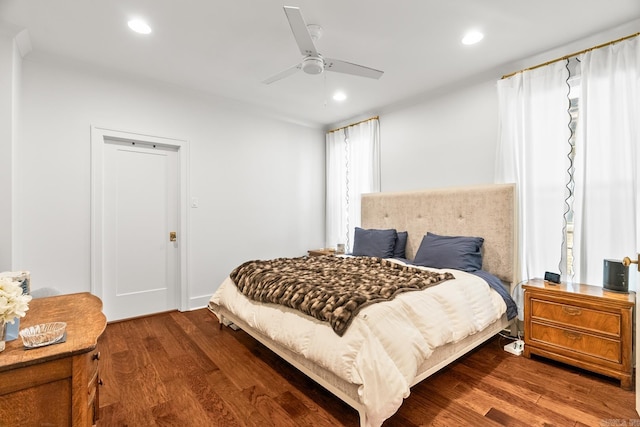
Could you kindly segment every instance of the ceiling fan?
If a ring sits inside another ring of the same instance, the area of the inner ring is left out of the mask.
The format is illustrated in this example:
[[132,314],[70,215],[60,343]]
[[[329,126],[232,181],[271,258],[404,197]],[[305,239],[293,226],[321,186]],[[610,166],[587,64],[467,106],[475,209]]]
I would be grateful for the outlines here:
[[317,50],[313,40],[318,40],[322,34],[322,28],[318,25],[306,25],[299,7],[284,6],[284,10],[297,44],[303,57],[301,62],[263,81],[266,85],[289,76],[301,70],[308,74],[316,75],[321,74],[325,71],[331,71],[369,78],[378,79],[383,75],[382,71],[336,59],[323,57]]

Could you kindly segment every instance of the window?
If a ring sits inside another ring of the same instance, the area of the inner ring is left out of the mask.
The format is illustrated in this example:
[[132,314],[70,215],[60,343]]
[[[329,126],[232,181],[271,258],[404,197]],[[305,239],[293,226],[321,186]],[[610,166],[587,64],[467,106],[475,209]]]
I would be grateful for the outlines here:
[[347,252],[351,252],[354,228],[360,225],[360,194],[380,191],[380,160],[379,121],[377,117],[353,125],[328,132],[326,136],[326,227],[325,246],[334,248],[339,244],[344,244]]
[[567,193],[565,201],[565,205],[563,237],[563,246],[561,260],[560,271],[564,273],[567,279],[572,279],[574,275],[574,270],[573,266],[574,258],[573,252],[574,248],[574,230],[575,170],[576,136],[576,132],[579,116],[580,82],[580,64],[576,57],[567,61],[567,69],[569,72],[569,76],[567,80],[568,90],[567,96],[569,105],[567,111],[569,118],[568,126],[570,133],[567,143],[567,156],[569,164],[567,171]]
[[640,169],[640,123],[637,119],[640,115],[640,39],[636,36],[584,52],[569,61],[557,61],[499,80],[498,87],[500,124],[496,174],[496,182],[515,182],[518,188],[520,280],[542,277],[545,271],[561,271],[563,280],[598,285],[603,284],[603,260],[621,259],[640,250]]

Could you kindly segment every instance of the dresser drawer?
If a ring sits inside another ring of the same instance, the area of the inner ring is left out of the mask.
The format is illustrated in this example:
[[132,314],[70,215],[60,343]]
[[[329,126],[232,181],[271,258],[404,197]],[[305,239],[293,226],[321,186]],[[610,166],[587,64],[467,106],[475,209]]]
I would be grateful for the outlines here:
[[567,350],[572,352],[618,364],[622,362],[622,346],[620,341],[606,338],[550,325],[533,322],[531,323],[530,338],[531,340],[540,344],[547,344]]
[[88,413],[90,425],[95,425],[98,418],[99,402],[98,395],[99,391],[98,384],[98,380],[97,375],[94,379],[93,387],[88,388]]
[[568,304],[563,304],[551,301],[532,298],[531,303],[531,315],[533,319],[544,319],[562,324],[609,335],[616,337],[620,337],[621,331],[621,319],[619,313],[613,313],[576,306]]
[[93,377],[97,375],[98,367],[99,363],[100,353],[97,347],[95,349],[89,352],[85,356],[86,370],[89,381],[90,380],[88,385],[90,385]]
[[99,411],[99,385],[100,387],[99,370],[100,352],[98,347],[97,347],[85,355],[85,365],[88,381],[87,387],[88,401],[88,414],[90,425],[94,425],[98,419]]

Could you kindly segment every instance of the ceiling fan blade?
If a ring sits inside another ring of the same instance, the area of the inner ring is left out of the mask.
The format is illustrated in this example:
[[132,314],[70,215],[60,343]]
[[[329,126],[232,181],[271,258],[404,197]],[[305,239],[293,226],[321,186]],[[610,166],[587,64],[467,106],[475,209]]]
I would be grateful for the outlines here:
[[382,76],[384,72],[379,70],[355,64],[340,60],[329,58],[324,58],[325,64],[325,70],[348,74],[369,78],[378,79]]
[[274,82],[282,79],[291,75],[295,73],[299,70],[301,69],[302,65],[303,64],[299,63],[275,75],[270,77],[263,81],[264,84],[270,84]]
[[301,12],[298,7],[284,6],[284,10],[288,20],[295,39],[302,55],[307,56],[317,56],[318,54],[315,46]]

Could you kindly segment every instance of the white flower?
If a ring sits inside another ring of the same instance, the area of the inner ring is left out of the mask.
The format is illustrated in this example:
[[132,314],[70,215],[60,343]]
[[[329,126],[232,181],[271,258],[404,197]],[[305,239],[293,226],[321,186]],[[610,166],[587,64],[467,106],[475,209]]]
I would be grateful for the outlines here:
[[24,317],[28,308],[28,304],[32,298],[30,295],[23,295],[23,290],[19,282],[14,281],[12,278],[4,277],[0,277],[0,322],[11,323],[13,324],[16,317]]

